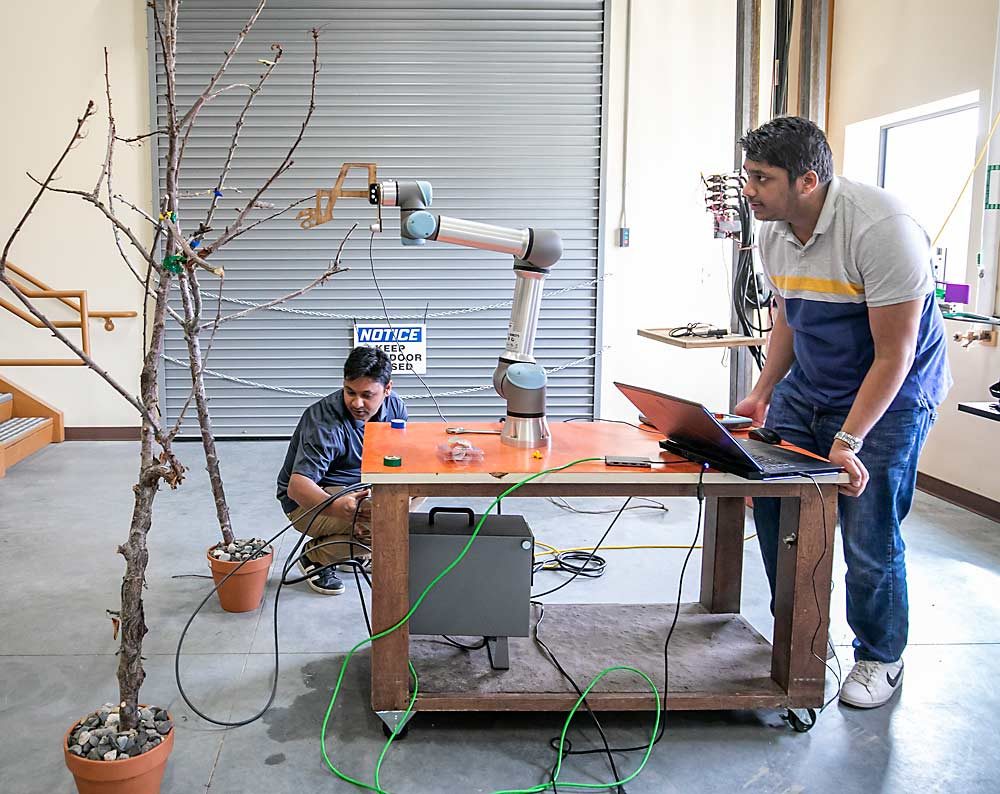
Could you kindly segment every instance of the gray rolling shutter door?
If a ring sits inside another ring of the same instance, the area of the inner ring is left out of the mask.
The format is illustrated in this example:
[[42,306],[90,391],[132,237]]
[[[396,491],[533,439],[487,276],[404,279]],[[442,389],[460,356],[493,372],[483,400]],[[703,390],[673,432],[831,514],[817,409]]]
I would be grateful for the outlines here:
[[[239,201],[233,189],[251,190],[267,177],[296,135],[307,105],[311,56],[309,28],[322,28],[316,112],[291,168],[263,198],[280,207],[334,184],[341,162],[376,161],[380,179],[426,179],[434,185],[434,212],[500,225],[555,228],[563,238],[565,253],[546,282],[548,293],[597,279],[605,16],[603,0],[454,0],[343,2],[271,1],[222,82],[254,83],[272,41],[283,45],[286,55],[258,98],[245,126],[215,229],[233,218]],[[368,255],[374,208],[361,199],[340,199],[332,222],[307,231],[300,229],[293,211],[235,240],[214,260],[226,267],[224,298],[261,304],[306,284],[325,269],[350,225],[360,223],[342,258],[350,270],[287,306],[319,315],[264,311],[222,326],[206,366],[222,375],[294,391],[327,393],[341,386],[343,361],[352,343],[352,318],[375,318],[383,314]],[[511,300],[514,281],[510,257],[434,243],[418,248],[400,246],[398,212],[391,207],[373,244],[375,273],[391,319],[428,315],[428,371],[424,378],[449,420],[492,420],[503,414],[503,402],[491,389],[448,396],[452,392],[488,386],[505,339],[510,310],[504,307],[444,317],[439,314]],[[591,356],[582,364],[550,374],[548,406],[552,420],[593,413],[598,288],[594,283],[544,299],[534,354],[548,370]],[[197,95],[254,4],[250,0],[203,0],[182,4],[177,80],[183,108]],[[214,425],[219,437],[289,435],[302,411],[316,397],[256,388],[214,376],[207,379]],[[244,96],[236,88],[205,106],[185,153],[184,192],[210,191],[218,176]],[[167,417],[175,418],[188,395],[188,370],[168,359],[163,377]],[[411,374],[394,379],[415,420],[438,416],[422,384]],[[202,219],[208,198],[189,195],[182,204],[181,221],[191,230]],[[167,356],[186,363],[186,348],[179,330],[172,327],[166,340]],[[157,116],[164,119],[163,82],[158,76]],[[217,293],[216,280],[202,272],[203,288]],[[367,181],[360,171],[346,186],[363,187]],[[223,315],[245,306],[222,300]],[[196,435],[194,417],[187,419],[185,435]],[[205,312],[214,315],[216,301],[208,299]]]

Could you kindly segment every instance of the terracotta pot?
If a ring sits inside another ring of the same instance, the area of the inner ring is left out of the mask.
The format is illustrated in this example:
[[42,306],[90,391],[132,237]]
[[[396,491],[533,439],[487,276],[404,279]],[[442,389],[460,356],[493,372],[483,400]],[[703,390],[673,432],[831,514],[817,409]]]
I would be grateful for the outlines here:
[[112,761],[97,761],[79,757],[69,752],[67,743],[71,732],[78,725],[79,721],[66,732],[63,741],[63,748],[65,763],[74,777],[78,794],[158,794],[168,759],[173,747],[175,729],[171,730],[154,749],[129,759]]
[[[217,590],[222,609],[236,613],[252,611],[258,608],[261,604],[270,566],[273,559],[273,551],[269,551],[265,556],[248,561]],[[207,557],[216,586],[232,571],[239,567],[240,562],[222,561],[214,558],[211,553],[213,547],[208,550]]]

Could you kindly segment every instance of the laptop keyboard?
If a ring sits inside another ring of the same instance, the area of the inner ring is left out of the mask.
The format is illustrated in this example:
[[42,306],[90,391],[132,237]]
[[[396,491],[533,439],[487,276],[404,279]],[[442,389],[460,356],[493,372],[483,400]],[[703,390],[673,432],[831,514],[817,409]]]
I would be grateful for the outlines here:
[[802,456],[792,450],[755,441],[741,439],[738,443],[765,469],[771,471],[797,471],[801,469],[804,462],[808,462],[808,458],[804,460]]
[[787,459],[768,453],[763,453],[756,450],[752,452],[753,458],[763,465],[771,468],[783,466],[795,468],[796,464],[787,462]]

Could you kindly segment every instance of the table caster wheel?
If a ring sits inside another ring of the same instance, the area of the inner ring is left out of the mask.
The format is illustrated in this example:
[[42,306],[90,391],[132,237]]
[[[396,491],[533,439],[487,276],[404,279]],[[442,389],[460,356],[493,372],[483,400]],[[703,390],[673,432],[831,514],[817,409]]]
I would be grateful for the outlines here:
[[[394,741],[398,741],[407,738],[409,731],[409,724],[406,724],[398,733]],[[382,732],[387,739],[392,736],[392,729],[384,723],[382,723]]]

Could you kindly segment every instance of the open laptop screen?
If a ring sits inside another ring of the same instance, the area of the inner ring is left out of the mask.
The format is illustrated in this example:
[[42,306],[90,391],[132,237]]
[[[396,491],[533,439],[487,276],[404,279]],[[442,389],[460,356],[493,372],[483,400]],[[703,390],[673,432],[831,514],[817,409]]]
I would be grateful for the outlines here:
[[703,405],[640,387],[615,382],[615,386],[652,422],[654,426],[672,442],[694,453],[701,451],[708,457],[729,460],[742,469],[760,470],[760,466],[735,440]]

